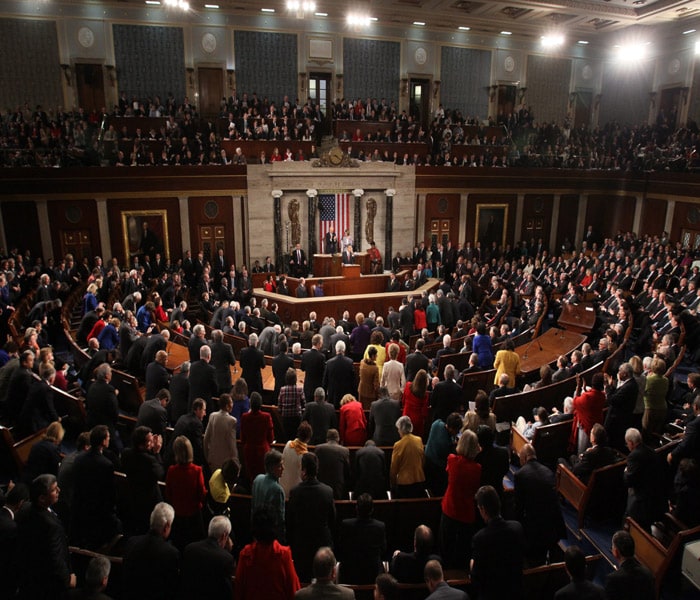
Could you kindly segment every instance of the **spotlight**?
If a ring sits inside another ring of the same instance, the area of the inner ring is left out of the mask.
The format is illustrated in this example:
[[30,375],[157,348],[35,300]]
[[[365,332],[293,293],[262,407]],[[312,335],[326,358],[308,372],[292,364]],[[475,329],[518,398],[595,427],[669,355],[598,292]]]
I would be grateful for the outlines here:
[[564,36],[557,34],[553,35],[547,35],[541,37],[541,43],[543,47],[548,48],[554,48],[562,46],[564,42]]

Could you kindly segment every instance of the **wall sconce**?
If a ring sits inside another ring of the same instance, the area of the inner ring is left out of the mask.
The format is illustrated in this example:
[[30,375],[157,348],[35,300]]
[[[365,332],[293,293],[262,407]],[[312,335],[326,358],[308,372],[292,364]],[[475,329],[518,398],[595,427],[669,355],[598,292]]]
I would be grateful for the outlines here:
[[188,74],[188,80],[190,87],[194,87],[194,75],[193,77],[194,72],[194,68],[190,67],[189,68],[185,68]]
[[306,73],[304,72],[300,72],[299,75],[300,89],[302,93],[302,95],[305,91],[306,86],[306,82],[305,77],[306,79]]
[[234,89],[235,85],[234,84],[234,79],[235,71],[232,69],[227,69],[227,74],[228,86],[230,89]]
[[61,64],[60,66],[63,71],[66,80],[66,84],[67,86],[71,86],[71,68],[69,64]]
[[436,79],[433,83],[433,97],[436,98],[439,92],[440,88],[441,81]]
[[107,70],[109,79],[112,87],[115,87],[117,79],[115,67],[114,65],[105,65],[105,69]]
[[408,95],[408,91],[409,81],[407,78],[402,78],[401,81],[401,95],[404,96]]

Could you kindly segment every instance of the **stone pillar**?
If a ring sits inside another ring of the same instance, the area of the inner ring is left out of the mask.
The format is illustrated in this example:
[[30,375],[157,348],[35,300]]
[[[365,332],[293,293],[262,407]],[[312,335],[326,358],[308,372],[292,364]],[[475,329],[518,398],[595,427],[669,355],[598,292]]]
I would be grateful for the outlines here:
[[557,236],[558,232],[558,223],[560,208],[561,194],[555,194],[553,198],[553,203],[552,212],[548,245],[549,251],[553,256],[557,256],[560,252],[556,247]]
[[642,212],[643,208],[643,196],[635,196],[635,207],[633,220],[632,231],[636,232],[640,232]]
[[[0,211],[0,251],[4,256],[7,252],[7,242],[5,232],[4,222],[1,209]],[[43,257],[46,259],[47,257]]]
[[281,273],[280,269],[283,263],[282,238],[281,203],[281,198],[283,194],[282,190],[273,190],[271,194],[273,198],[273,252],[274,262],[278,273]]
[[41,243],[42,256],[48,257],[53,255],[52,246],[52,240],[50,224],[46,200],[38,200],[36,205]]
[[[516,204],[516,214],[514,235],[513,240],[516,241],[522,241],[522,222],[524,207],[524,194],[518,194]],[[507,229],[507,222],[505,226]]]
[[354,208],[354,218],[353,231],[354,251],[358,251],[361,246],[362,233],[361,228],[361,198],[364,194],[364,189],[353,189],[352,193],[355,199]]
[[[188,208],[188,196],[179,196],[178,198],[181,228],[183,255],[185,250],[189,249],[193,257],[196,257],[198,250],[191,247],[190,224]],[[176,261],[174,257],[169,257],[174,265]]]
[[668,200],[667,205],[666,217],[665,219],[664,230],[670,233],[672,229],[674,213],[675,209],[675,200]]
[[113,256],[111,244],[111,238],[108,225],[109,221],[107,209],[106,198],[96,198],[96,203],[101,250],[104,264],[107,264],[109,259]]
[[385,233],[384,262],[384,270],[391,270],[391,263],[393,255],[393,200],[396,193],[396,189],[390,188],[385,190],[386,200]]
[[313,257],[317,252],[316,229],[316,217],[317,199],[318,193],[316,189],[308,189],[306,193],[309,201],[308,208],[308,262],[309,272],[313,272]]
[[585,222],[587,210],[588,195],[579,195],[577,221],[575,233],[575,237],[573,241],[573,245],[576,250],[580,249],[585,231],[586,231],[586,224]]

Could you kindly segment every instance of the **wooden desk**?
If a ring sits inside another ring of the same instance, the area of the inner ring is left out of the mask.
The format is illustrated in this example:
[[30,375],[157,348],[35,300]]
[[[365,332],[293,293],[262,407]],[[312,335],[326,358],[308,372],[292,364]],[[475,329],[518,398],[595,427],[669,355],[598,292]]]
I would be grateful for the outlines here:
[[586,335],[566,330],[552,328],[542,335],[534,339],[529,343],[514,349],[521,359],[521,372],[526,381],[532,376],[539,376],[539,370],[542,365],[553,363],[561,355],[566,355],[579,347],[586,339]]
[[592,304],[587,302],[576,304],[564,304],[558,320],[559,325],[565,329],[580,333],[588,333],[594,328],[596,317],[596,313]]
[[358,264],[349,265],[344,263],[342,266],[342,275],[344,278],[355,279],[359,279],[361,275],[361,266]]
[[313,274],[317,277],[335,277],[341,275],[341,254],[338,253],[334,254],[313,254]]

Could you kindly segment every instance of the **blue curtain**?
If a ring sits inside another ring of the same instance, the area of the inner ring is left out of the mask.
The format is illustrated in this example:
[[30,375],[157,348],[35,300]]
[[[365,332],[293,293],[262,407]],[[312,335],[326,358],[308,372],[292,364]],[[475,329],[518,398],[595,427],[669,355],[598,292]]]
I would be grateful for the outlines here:
[[445,109],[460,110],[465,118],[470,116],[485,119],[488,115],[488,92],[484,89],[489,86],[492,55],[491,51],[447,46],[443,46],[441,52],[441,69],[440,76],[441,84],[440,97],[441,103]]
[[234,42],[236,69],[236,85],[239,95],[245,92],[250,96],[254,91],[261,100],[265,97],[279,104],[286,94],[293,101],[297,96],[297,75],[298,69],[297,60],[298,52],[296,34],[290,34],[244,31],[235,31]]
[[398,106],[400,78],[400,44],[396,42],[381,41],[364,39],[343,38],[343,58],[344,94],[346,99],[352,99],[372,97],[378,100],[386,98],[387,102],[396,101]]

